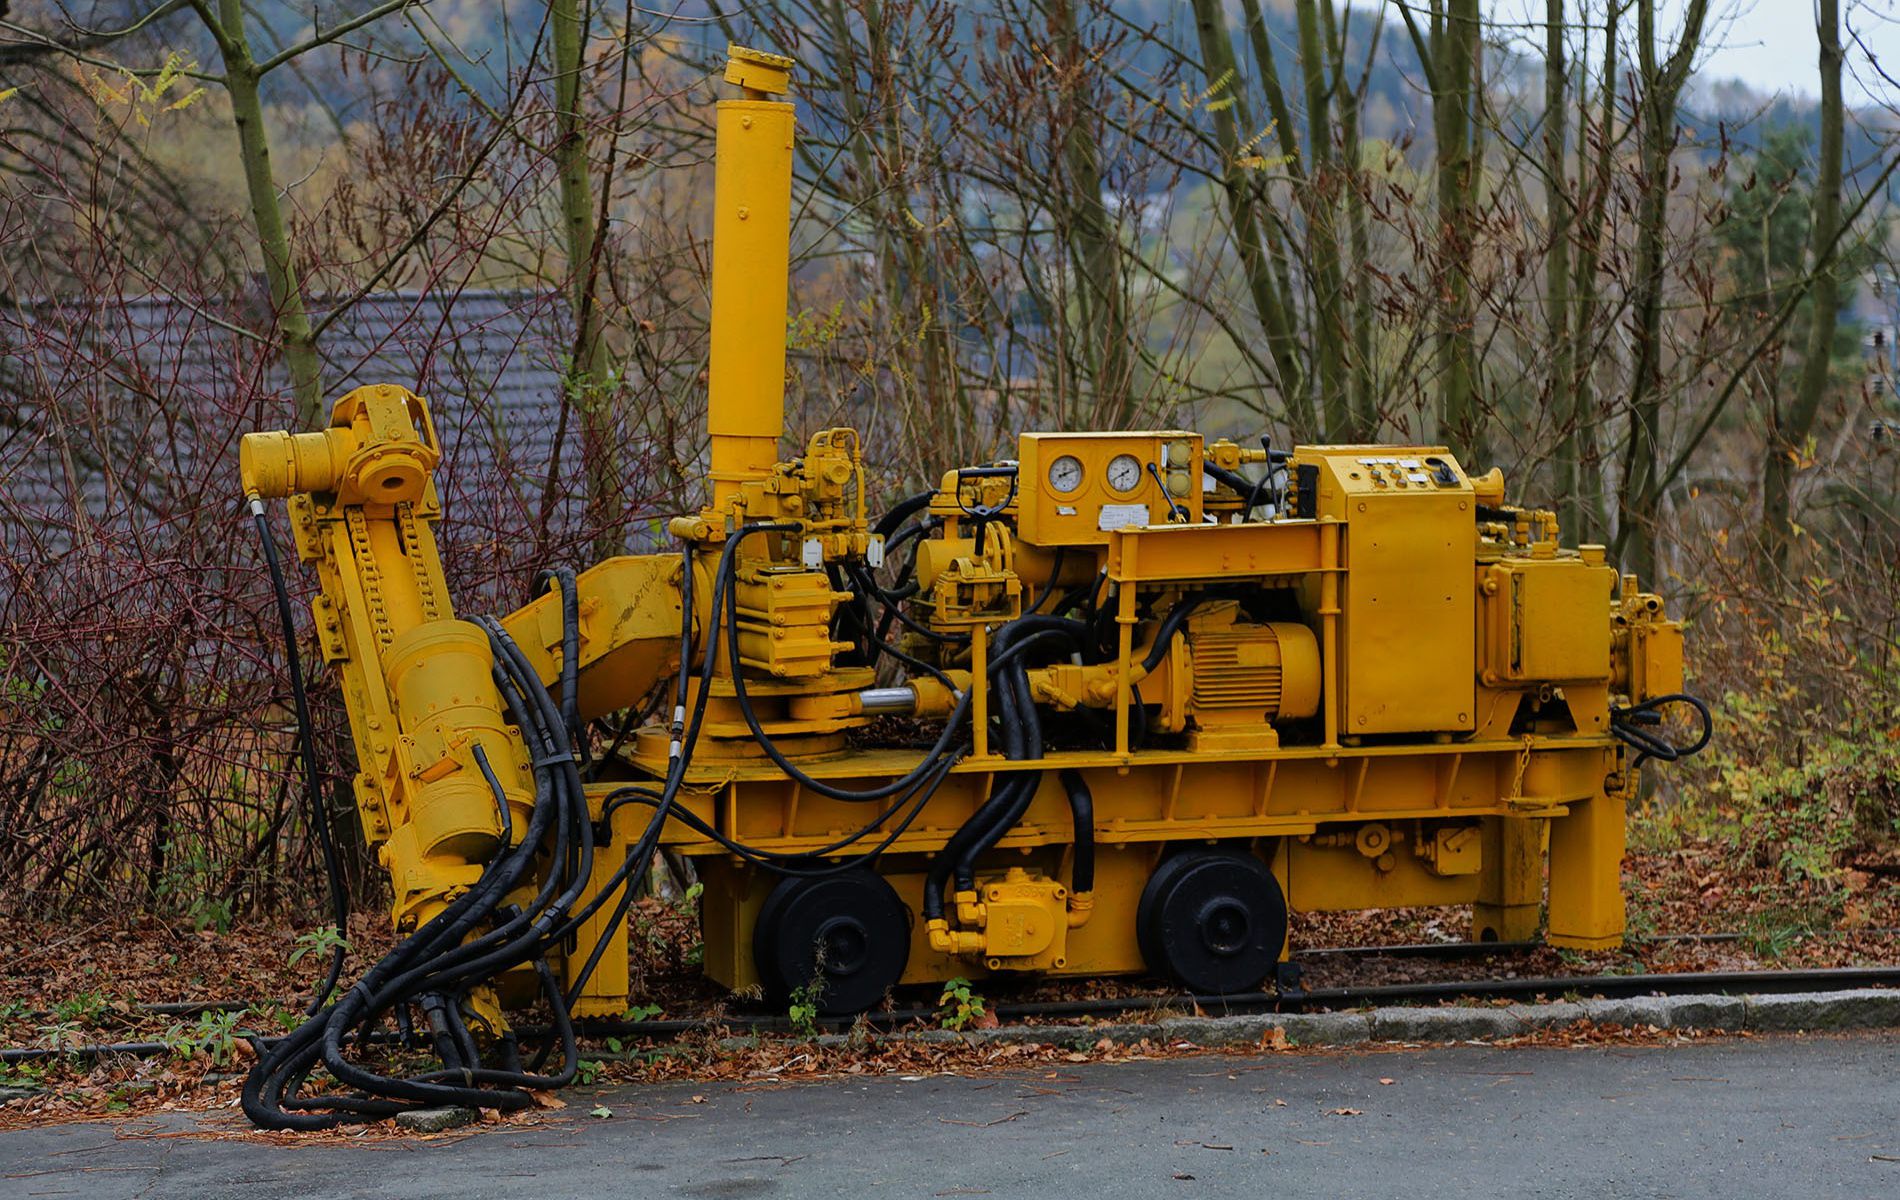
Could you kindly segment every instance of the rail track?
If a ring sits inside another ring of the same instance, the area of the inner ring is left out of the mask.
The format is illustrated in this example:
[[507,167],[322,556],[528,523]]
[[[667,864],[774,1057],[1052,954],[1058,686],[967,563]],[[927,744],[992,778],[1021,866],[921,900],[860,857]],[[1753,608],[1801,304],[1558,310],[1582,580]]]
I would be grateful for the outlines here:
[[[1900,966],[1782,970],[1581,975],[1473,979],[1209,996],[1174,993],[1099,999],[995,1003],[991,1009],[1002,1023],[1015,1023],[1125,1017],[1186,1009],[1212,1015],[1338,1010],[1402,1004],[1430,1004],[1456,1000],[1511,1000],[1590,996],[1605,998],[1664,995],[1824,992],[1871,987],[1900,987]],[[583,1037],[667,1040],[698,1033],[718,1032],[767,1034],[793,1031],[792,1022],[783,1014],[740,1011],[705,1018],[587,1021],[579,1023]],[[131,1041],[51,1047],[0,1048],[0,1063],[12,1064],[66,1058],[155,1057],[176,1052],[177,1042]],[[1379,956],[1434,958],[1484,957],[1538,948],[1536,943],[1448,943],[1379,947],[1353,947],[1308,951],[1300,957]],[[887,1033],[936,1019],[937,1008],[913,1007],[846,1018],[817,1018],[816,1027],[832,1033],[857,1026]],[[241,1012],[255,1005],[251,1002],[230,1000],[141,1004],[136,1011],[155,1015],[189,1017],[214,1012]],[[276,1043],[277,1037],[240,1033],[261,1048]],[[1736,935],[1676,935],[1701,940],[1740,938]],[[524,1037],[546,1032],[529,1028]]]

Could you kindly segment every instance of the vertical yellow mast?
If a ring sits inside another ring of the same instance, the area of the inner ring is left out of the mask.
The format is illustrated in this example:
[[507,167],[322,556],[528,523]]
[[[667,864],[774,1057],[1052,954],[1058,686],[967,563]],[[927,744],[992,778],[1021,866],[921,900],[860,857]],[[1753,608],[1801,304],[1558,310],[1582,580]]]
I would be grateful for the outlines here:
[[743,97],[717,103],[708,422],[711,445],[712,507],[724,509],[744,480],[768,477],[779,458],[777,445],[784,429],[785,340],[790,248],[790,206],[795,116],[792,103],[771,99],[787,92],[793,59],[732,45],[724,78],[742,89]]

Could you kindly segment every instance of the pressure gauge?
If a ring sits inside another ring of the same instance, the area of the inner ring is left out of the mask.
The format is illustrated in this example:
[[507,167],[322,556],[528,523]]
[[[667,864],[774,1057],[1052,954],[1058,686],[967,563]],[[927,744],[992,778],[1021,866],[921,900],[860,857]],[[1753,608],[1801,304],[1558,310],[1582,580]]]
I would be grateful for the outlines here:
[[1083,481],[1084,469],[1080,460],[1072,455],[1063,455],[1053,460],[1048,469],[1047,478],[1050,485],[1057,493],[1072,493],[1079,488]]
[[1106,478],[1109,487],[1118,492],[1126,493],[1136,490],[1142,482],[1142,469],[1139,460],[1132,454],[1122,454],[1114,457],[1108,465]]

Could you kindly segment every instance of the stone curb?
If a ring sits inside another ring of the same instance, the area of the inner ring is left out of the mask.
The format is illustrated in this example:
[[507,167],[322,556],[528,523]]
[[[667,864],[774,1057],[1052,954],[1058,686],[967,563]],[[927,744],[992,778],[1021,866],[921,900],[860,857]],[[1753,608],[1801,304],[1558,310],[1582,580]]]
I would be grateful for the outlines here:
[[[1900,990],[1868,988],[1829,992],[1781,994],[1654,996],[1491,1006],[1391,1007],[1339,1012],[1166,1017],[1153,1022],[1082,1025],[1015,1025],[957,1031],[937,1029],[895,1033],[827,1034],[808,1040],[819,1047],[850,1047],[892,1043],[990,1045],[1050,1044],[1088,1050],[1103,1041],[1128,1046],[1146,1041],[1214,1048],[1263,1045],[1279,1030],[1288,1044],[1300,1047],[1344,1047],[1376,1042],[1439,1043],[1497,1040],[1568,1027],[1580,1021],[1624,1027],[1727,1032],[1797,1032],[1900,1028]],[[396,1121],[413,1131],[433,1132],[463,1124],[475,1117],[471,1109],[445,1108],[400,1114]],[[728,1051],[754,1048],[773,1037],[735,1036],[719,1040],[717,1048]],[[38,1087],[0,1086],[0,1105],[39,1095]],[[589,1054],[589,1058],[633,1058],[634,1051]]]
[[[1831,992],[1748,995],[1651,996],[1495,1006],[1387,1007],[1356,1011],[1163,1018],[1155,1022],[1082,1025],[1012,1025],[960,1031],[927,1030],[887,1034],[826,1034],[810,1040],[820,1047],[845,1047],[899,1041],[921,1044],[1005,1045],[1035,1043],[1091,1047],[1104,1041],[1123,1046],[1144,1040],[1209,1047],[1251,1046],[1269,1041],[1276,1028],[1293,1046],[1336,1047],[1378,1042],[1445,1043],[1504,1039],[1568,1027],[1581,1021],[1622,1027],[1727,1032],[1797,1032],[1900,1027],[1900,990],[1868,989]],[[721,1049],[740,1049],[760,1045],[758,1036],[722,1039]]]

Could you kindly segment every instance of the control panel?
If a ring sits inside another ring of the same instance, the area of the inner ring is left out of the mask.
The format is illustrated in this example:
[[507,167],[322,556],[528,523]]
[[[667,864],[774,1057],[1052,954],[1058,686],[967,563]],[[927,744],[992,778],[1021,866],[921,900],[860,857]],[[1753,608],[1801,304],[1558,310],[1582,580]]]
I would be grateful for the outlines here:
[[1443,447],[1318,446],[1298,448],[1290,466],[1304,514],[1345,522],[1341,616],[1340,732],[1343,737],[1470,731],[1476,725],[1474,662],[1476,620],[1473,577],[1477,545],[1474,489],[1454,457]]
[[1202,521],[1203,441],[1200,435],[1179,430],[1117,433],[1027,433],[1019,436],[1018,537],[1037,546],[1106,544],[1113,529],[1177,523],[1197,524]]
[[1344,461],[1340,481],[1346,492],[1422,491],[1427,492],[1446,489],[1463,489],[1465,480],[1456,462],[1444,451],[1421,450],[1402,453],[1355,454]]

